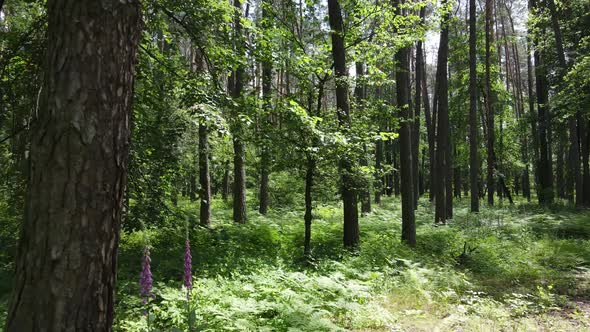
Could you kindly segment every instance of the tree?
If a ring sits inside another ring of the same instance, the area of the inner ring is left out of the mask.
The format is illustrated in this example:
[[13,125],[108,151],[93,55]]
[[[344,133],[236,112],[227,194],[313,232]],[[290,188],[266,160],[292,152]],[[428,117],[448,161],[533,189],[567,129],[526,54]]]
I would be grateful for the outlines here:
[[118,239],[126,186],[131,109],[136,52],[140,34],[140,6],[138,1],[78,1],[48,0],[47,5],[48,26],[45,76],[38,117],[31,139],[29,188],[26,198],[26,209],[16,264],[14,289],[6,325],[6,331],[70,330],[110,331],[113,319]]
[[[272,75],[272,55],[268,46],[263,50],[262,69],[262,84],[263,106],[264,113],[262,122],[264,131],[266,131],[269,123],[268,119],[272,108],[272,97],[271,93]],[[261,170],[260,175],[259,206],[259,213],[264,215],[267,213],[270,200],[269,195],[269,184],[270,162],[271,158],[267,140],[263,138],[262,143],[260,166]],[[271,25],[271,18],[269,13],[271,4],[269,1],[263,1],[261,5],[262,7],[262,27],[267,35]],[[270,45],[270,40],[266,40],[267,45]],[[262,133],[263,137],[267,134]]]
[[[345,132],[350,126],[350,108],[348,95],[348,91],[346,57],[346,50],[344,44],[342,12],[338,0],[328,0],[328,6],[329,22],[331,30],[332,52],[331,50],[334,63],[336,86],[336,101],[338,124],[341,130]],[[359,235],[357,195],[354,184],[354,173],[352,161],[344,155],[340,160],[339,165],[341,177],[341,191],[343,203],[344,227],[344,234],[343,238],[344,246],[352,249],[358,245]]]
[[[437,125],[436,136],[436,150],[435,155],[436,167],[438,172],[435,178],[435,222],[440,223],[445,223],[448,218],[447,196],[447,181],[452,181],[448,177],[450,165],[448,164],[449,134],[448,95],[448,74],[447,70],[448,60],[448,52],[449,32],[448,23],[449,13],[445,10],[442,18],[439,48],[438,52],[436,94]],[[443,0],[441,4],[443,8],[446,6],[446,0]]]
[[[396,67],[396,89],[397,103],[400,110],[400,132],[399,139],[401,159],[400,157],[402,209],[402,240],[411,246],[416,245],[416,230],[414,210],[415,199],[414,194],[414,177],[413,172],[414,164],[412,161],[412,133],[411,128],[413,119],[410,116],[411,112],[409,103],[410,101],[410,50],[409,46],[401,46],[396,53],[397,66]],[[403,16],[400,0],[395,3],[397,15]]]
[[492,61],[491,47],[494,42],[493,27],[493,14],[494,0],[486,0],[485,5],[485,87],[487,134],[487,189],[488,205],[494,205],[495,179],[495,157],[494,152],[495,130],[495,100],[496,98],[495,93],[492,89]]
[[[552,169],[550,161],[551,156],[549,152],[548,134],[550,121],[548,111],[548,84],[546,75],[547,69],[544,63],[544,56],[539,44],[538,35],[533,40],[534,56],[534,65],[536,80],[536,92],[538,119],[539,153],[538,168],[539,187],[538,194],[538,202],[543,205],[551,204],[553,201],[553,184]],[[537,4],[536,0],[529,0],[529,8],[533,10],[537,10]]]
[[477,125],[477,81],[476,30],[476,8],[475,0],[470,0],[469,3],[469,94],[470,98],[469,123],[469,144],[470,158],[469,156],[470,172],[471,212],[479,212],[479,189],[478,185],[479,171],[477,133],[478,129]]
[[[232,133],[233,137],[234,156],[233,160],[234,174],[233,199],[233,220],[237,223],[245,223],[247,214],[246,211],[246,183],[245,160],[245,145],[242,137],[244,134],[241,121],[238,115],[238,110],[234,110],[233,127]],[[241,0],[234,0],[234,48],[238,56],[244,55],[244,39],[242,35],[242,25],[241,21],[242,13]],[[245,75],[244,64],[240,62],[232,73],[228,87],[231,88],[231,94],[235,101],[239,104],[242,98],[242,92],[244,84]]]

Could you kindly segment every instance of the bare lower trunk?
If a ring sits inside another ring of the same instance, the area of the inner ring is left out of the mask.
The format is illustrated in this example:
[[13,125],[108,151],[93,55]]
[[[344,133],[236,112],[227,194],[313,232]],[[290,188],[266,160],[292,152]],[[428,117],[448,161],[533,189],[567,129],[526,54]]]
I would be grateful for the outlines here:
[[208,131],[206,125],[200,123],[199,128],[199,178],[200,188],[199,192],[200,208],[200,224],[207,227],[210,225],[211,211],[211,184],[209,166],[209,152]]
[[137,1],[76,1],[48,0],[47,4],[48,30],[44,86],[36,128],[31,131],[30,174],[25,213],[16,261],[13,292],[6,322],[6,332],[45,331],[112,331],[119,231],[125,196],[134,69],[140,32],[140,7]]
[[[338,0],[328,0],[329,23],[332,30],[331,36],[332,46],[332,56],[334,61],[334,65],[336,80],[336,101],[338,122],[340,129],[350,128],[350,106],[348,98],[348,85],[346,80],[348,75],[346,63],[346,52],[344,44],[342,14]],[[359,238],[358,210],[357,203],[357,194],[354,186],[353,175],[354,169],[350,159],[345,156],[339,162],[342,183],[341,185],[343,205],[343,229],[344,233],[343,238],[344,246],[348,248],[354,248],[358,246]]]

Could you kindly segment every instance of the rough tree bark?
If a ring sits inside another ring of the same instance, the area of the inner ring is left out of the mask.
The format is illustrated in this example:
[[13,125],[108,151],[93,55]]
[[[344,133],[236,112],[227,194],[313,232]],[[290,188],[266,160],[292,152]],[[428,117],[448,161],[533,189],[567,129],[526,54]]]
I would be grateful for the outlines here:
[[[245,154],[245,145],[242,136],[242,125],[236,114],[234,114],[233,124],[232,128],[234,153],[233,160],[234,172],[233,195],[233,220],[237,223],[245,223],[247,215],[246,212],[246,193]],[[234,0],[234,43],[235,51],[239,54],[243,54],[244,50],[241,21],[242,9],[240,0]],[[245,75],[243,65],[238,65],[237,69],[233,72],[230,78],[232,90],[232,96],[235,100],[239,100],[242,96],[244,76]],[[239,110],[234,110],[235,113]]]
[[[411,113],[409,104],[410,100],[410,48],[406,46],[398,50],[395,57],[397,61],[396,72],[396,89],[397,103],[400,109],[400,134],[399,138],[400,152],[400,163],[402,212],[402,241],[411,246],[415,246],[416,242],[416,229],[414,209],[415,204],[414,187],[414,177],[413,172],[414,164],[412,160],[413,155],[412,142],[412,133],[411,128],[412,124]],[[403,3],[399,0],[394,0],[394,4],[398,15],[403,15],[403,10],[399,6]]]
[[[347,130],[350,126],[350,108],[348,96],[347,72],[346,59],[346,51],[344,46],[343,25],[341,9],[338,0],[328,0],[328,6],[329,22],[331,30],[332,50],[332,54],[334,62],[336,85],[336,101],[338,122],[341,130]],[[357,201],[357,194],[354,188],[353,167],[351,160],[343,156],[339,163],[342,181],[342,197],[343,201],[344,229],[343,242],[345,247],[350,248],[358,247],[359,237],[358,210]]]
[[[449,47],[448,44],[449,39],[448,18],[449,13],[444,13],[441,23],[441,30],[437,66],[437,76],[438,84],[436,84],[437,96],[437,114],[438,122],[436,134],[436,138],[437,142],[435,156],[438,172],[435,180],[436,184],[435,205],[435,222],[440,223],[446,223],[448,210],[446,206],[447,202],[446,194],[447,182],[452,180],[447,178],[448,173],[447,168],[451,166],[447,164],[447,157],[449,129],[448,98],[448,75],[447,71]],[[442,0],[442,6],[446,5],[447,0]]]
[[119,231],[126,189],[130,126],[130,117],[137,46],[140,34],[140,5],[138,1],[48,0],[47,5],[48,26],[44,86],[35,130],[31,130],[30,169],[29,185],[26,197],[26,209],[19,244],[11,303],[6,322],[6,332],[42,331],[112,331]]

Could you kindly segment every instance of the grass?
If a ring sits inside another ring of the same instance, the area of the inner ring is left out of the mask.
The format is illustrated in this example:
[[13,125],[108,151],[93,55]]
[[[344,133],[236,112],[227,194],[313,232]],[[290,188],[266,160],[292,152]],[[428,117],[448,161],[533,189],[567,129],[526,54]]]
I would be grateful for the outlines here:
[[[232,224],[229,206],[215,200],[213,226],[209,229],[195,227],[190,230],[193,258],[194,287],[188,304],[181,286],[185,218],[158,229],[123,234],[120,257],[120,276],[116,330],[124,331],[160,331],[188,330],[189,324],[199,331],[423,331],[571,330],[590,328],[588,313],[590,249],[590,219],[585,212],[560,206],[544,209],[524,203],[498,208],[485,208],[477,215],[469,214],[465,203],[457,202],[453,222],[446,226],[434,227],[430,204],[422,199],[417,213],[418,245],[412,249],[400,242],[400,210],[398,200],[388,199],[372,213],[361,218],[361,245],[358,253],[342,250],[341,208],[337,205],[316,206],[312,232],[313,262],[305,265],[302,256],[303,232],[302,210],[276,209],[263,217],[252,211],[247,225]],[[156,297],[149,305],[149,319],[144,316],[137,285],[141,251],[146,242],[151,245]],[[198,208],[189,202],[181,202],[180,215],[192,215]]]

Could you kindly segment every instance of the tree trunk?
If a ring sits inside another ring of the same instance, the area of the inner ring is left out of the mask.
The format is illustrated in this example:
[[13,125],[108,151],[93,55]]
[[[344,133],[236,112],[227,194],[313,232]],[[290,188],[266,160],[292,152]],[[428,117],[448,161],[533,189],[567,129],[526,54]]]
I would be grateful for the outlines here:
[[[304,256],[308,259],[311,255],[311,228],[313,217],[312,193],[314,181],[314,176],[316,165],[316,159],[310,152],[307,157],[306,175],[305,182],[305,207],[304,222],[305,226],[304,239]],[[324,94],[324,87],[325,81],[321,80],[319,83],[317,101],[316,116],[320,116],[322,101]],[[311,96],[310,95],[309,110],[311,113],[312,105]],[[313,146],[317,146],[318,142],[314,139]]]
[[[272,110],[272,97],[271,92],[272,86],[272,55],[269,49],[265,49],[262,64],[262,93],[264,114],[263,115],[261,134],[262,138],[262,147],[260,165],[261,165],[260,176],[259,205],[259,213],[263,215],[267,214],[270,201],[269,196],[269,180],[271,157],[268,145],[269,143],[266,138],[266,131],[270,123],[270,119]],[[265,33],[270,29],[271,16],[270,16],[268,7],[272,4],[267,0],[262,2],[262,18],[263,20],[262,27]]]
[[[350,128],[350,109],[348,97],[347,71],[346,60],[346,51],[344,45],[343,26],[341,9],[338,0],[328,0],[328,10],[330,27],[332,31],[331,35],[332,45],[332,53],[334,64],[336,83],[336,101],[338,122],[341,130],[346,130]],[[353,172],[354,172],[352,163],[345,155],[340,161],[339,165],[342,179],[342,191],[344,223],[344,229],[343,242],[345,247],[350,248],[358,247],[359,237],[357,195],[354,186]]]
[[[447,202],[446,194],[447,188],[447,181],[451,181],[447,177],[449,173],[447,169],[451,166],[447,164],[447,157],[449,126],[448,101],[448,73],[447,75],[449,30],[448,29],[448,14],[444,14],[441,23],[441,30],[437,66],[437,76],[438,84],[436,84],[437,106],[437,113],[438,122],[436,134],[437,143],[435,156],[438,173],[435,180],[436,182],[435,189],[436,187],[435,201],[436,205],[435,212],[435,222],[440,223],[446,223],[448,210],[446,206]],[[442,5],[446,5],[447,1],[443,0]]]
[[590,138],[590,134],[588,131],[588,121],[586,117],[582,115],[579,115],[578,119],[580,130],[580,134],[579,136],[581,144],[582,170],[583,168],[582,183],[582,200],[583,206],[590,206],[590,168],[589,163],[590,151],[589,142]]
[[469,124],[470,174],[470,192],[471,212],[479,212],[479,188],[478,184],[479,170],[477,134],[478,129],[477,118],[477,75],[476,68],[477,64],[476,47],[476,7],[475,0],[469,0],[469,56],[470,77],[469,82],[470,103]]
[[[433,202],[435,194],[435,181],[434,177],[435,169],[435,136],[436,118],[431,114],[427,83],[425,62],[423,58],[421,62],[423,68],[422,73],[423,77],[422,82],[422,91],[424,108],[425,122],[427,132],[429,164],[429,200]],[[422,19],[424,16],[424,8],[421,8],[421,15]]]
[[399,164],[400,144],[399,140],[394,140],[392,144],[392,148],[393,168],[394,168],[393,175],[393,189],[395,197],[398,197],[400,194],[400,168]]
[[[375,144],[375,160],[374,189],[374,194],[375,204],[381,204],[381,196],[383,191],[382,170],[383,146],[383,140],[378,139]],[[381,87],[376,87],[376,97],[377,99],[381,98]]]
[[568,183],[565,183],[564,170],[564,155],[565,151],[564,150],[563,141],[561,135],[556,138],[558,139],[556,167],[556,181],[557,187],[556,185],[557,196],[562,199],[566,198],[565,195],[567,188]]
[[421,94],[422,77],[423,63],[422,65],[423,57],[423,43],[421,40],[417,42],[416,49],[415,78],[415,84],[414,123],[412,129],[412,158],[413,166],[414,186],[414,208],[417,209],[419,197],[423,193],[420,191],[421,177],[419,160],[420,130],[420,117],[422,97]]
[[200,225],[207,227],[210,225],[211,213],[211,184],[209,166],[209,153],[208,130],[205,124],[199,124],[199,175],[200,191],[199,195],[200,203]]
[[47,4],[48,30],[43,94],[39,101],[40,108],[35,130],[31,130],[30,171],[25,213],[16,261],[13,292],[6,322],[6,331],[112,331],[118,243],[127,179],[131,104],[133,96],[134,67],[140,34],[140,4],[135,1],[76,1],[48,0]]
[[[545,205],[553,203],[553,189],[552,168],[551,168],[548,139],[549,124],[548,107],[548,84],[546,74],[546,66],[544,63],[544,56],[538,45],[536,38],[533,43],[534,49],[534,57],[536,82],[536,86],[538,117],[539,147],[539,159],[538,163],[539,181],[538,199],[540,204]],[[536,0],[529,0],[530,8],[536,8]]]
[[230,186],[231,188],[230,181],[230,168],[229,161],[224,162],[224,172],[222,182],[222,198],[225,202],[228,198],[230,193]]
[[[234,159],[233,157],[234,173],[233,198],[233,220],[237,223],[245,223],[247,218],[246,211],[246,194],[245,155],[245,148],[242,136],[242,125],[236,114],[234,114],[232,133],[233,137]],[[244,50],[241,21],[242,11],[240,0],[234,0],[234,45],[235,49],[238,54],[244,54]],[[232,74],[231,79],[233,83],[232,88],[232,97],[238,102],[242,97],[243,84],[245,74],[243,64],[240,64]],[[234,110],[235,113],[239,110]]]
[[[365,97],[365,88],[361,78],[364,73],[365,67],[362,62],[356,62],[355,66],[357,78],[354,93],[355,97],[356,105],[359,110],[362,110]],[[364,188],[362,189],[359,195],[361,202],[361,213],[366,214],[371,212],[370,185],[369,184]],[[368,166],[367,154],[367,150],[366,145],[363,145],[363,154],[359,162],[361,166]]]
[[[411,246],[415,246],[416,242],[416,228],[414,210],[415,201],[414,188],[415,183],[413,174],[414,164],[412,158],[413,156],[411,122],[409,102],[410,100],[410,51],[409,47],[404,47],[398,50],[395,57],[397,61],[396,72],[396,89],[397,103],[400,108],[400,134],[399,138],[400,152],[400,162],[401,184],[402,216],[402,241]],[[400,8],[401,1],[395,0],[396,4],[396,11],[398,15],[403,15],[403,9]]]
[[495,126],[494,122],[495,118],[495,102],[494,94],[492,90],[491,71],[491,46],[494,41],[492,26],[493,26],[493,0],[486,0],[485,7],[485,43],[486,47],[485,54],[485,71],[486,93],[486,109],[487,131],[487,182],[488,202],[489,206],[494,204],[495,179],[494,178],[495,165],[494,154]]

